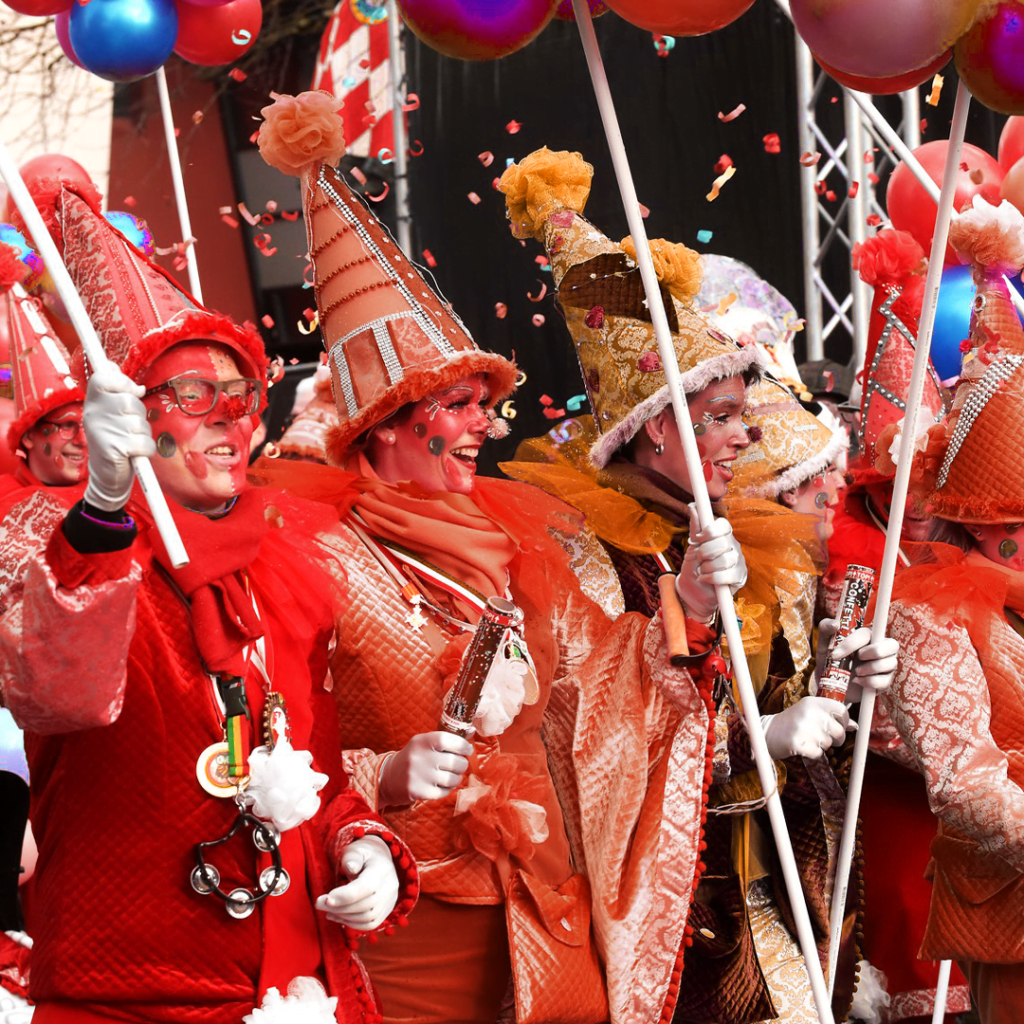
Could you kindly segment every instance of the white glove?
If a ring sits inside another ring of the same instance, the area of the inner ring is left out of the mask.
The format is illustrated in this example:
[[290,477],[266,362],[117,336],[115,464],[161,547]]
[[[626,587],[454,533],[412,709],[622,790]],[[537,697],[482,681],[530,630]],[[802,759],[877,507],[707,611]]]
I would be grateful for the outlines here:
[[847,732],[856,730],[856,723],[850,721],[848,710],[843,703],[830,699],[810,696],[803,698],[781,713],[762,717],[762,724],[769,753],[775,761],[794,756],[802,756],[811,760],[820,758],[825,750],[842,742]]
[[362,931],[371,931],[379,927],[394,909],[399,895],[399,883],[390,849],[378,836],[367,836],[350,843],[342,852],[341,864],[344,872],[352,880],[317,899],[315,908],[324,912],[329,920]]
[[513,722],[522,709],[526,694],[525,678],[528,668],[526,661],[505,659],[499,654],[493,662],[484,684],[480,701],[473,719],[473,726],[478,735],[488,737],[501,735]]
[[442,731],[417,734],[409,740],[405,747],[387,760],[382,769],[378,786],[378,807],[407,805],[416,801],[441,798],[457,787],[469,766],[468,756],[473,752],[472,744],[461,736]]
[[[864,687],[881,693],[890,687],[897,669],[900,646],[897,640],[887,637],[876,644],[871,644],[871,630],[867,627],[860,627],[838,643],[833,653],[833,659],[840,660],[854,655],[846,698],[847,702],[854,703],[860,700]],[[817,666],[822,666],[837,624],[835,619],[823,619],[819,624]],[[817,688],[817,678],[812,687]]]
[[699,530],[695,504],[690,503],[690,538],[680,572],[676,579],[676,591],[688,614],[702,620],[710,619],[718,605],[715,587],[719,584],[727,585],[734,595],[747,581],[747,568],[741,546],[734,538],[731,525],[724,519],[716,517],[704,531]]
[[134,475],[130,460],[134,456],[152,456],[156,451],[142,398],[146,388],[136,384],[111,361],[96,368],[89,380],[83,414],[83,421],[89,452],[88,483],[83,497],[90,506],[110,512],[118,511],[125,506],[131,493]]

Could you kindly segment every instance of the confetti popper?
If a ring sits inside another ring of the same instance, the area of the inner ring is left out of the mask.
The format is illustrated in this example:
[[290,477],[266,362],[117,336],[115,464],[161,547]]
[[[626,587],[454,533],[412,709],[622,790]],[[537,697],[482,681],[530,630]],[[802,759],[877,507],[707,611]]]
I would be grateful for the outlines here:
[[[671,334],[643,220],[639,215],[636,192],[589,9],[585,0],[573,0],[573,6],[612,158],[630,233],[633,239],[646,295],[695,501],[699,528],[706,529],[713,521],[714,517],[672,342]],[[729,586],[716,586],[721,620],[733,662],[732,666],[763,792],[796,928],[796,935],[805,963],[820,1024],[834,1024],[834,1018],[778,789],[775,768],[765,742],[755,694]]]

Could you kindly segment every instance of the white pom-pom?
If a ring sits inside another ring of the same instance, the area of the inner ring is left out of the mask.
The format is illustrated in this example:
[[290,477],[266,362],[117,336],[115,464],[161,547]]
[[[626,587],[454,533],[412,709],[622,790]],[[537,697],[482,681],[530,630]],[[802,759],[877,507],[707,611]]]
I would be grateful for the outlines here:
[[862,1021],[866,1024],[880,1024],[883,1019],[882,1010],[890,1005],[891,997],[886,988],[887,980],[885,974],[865,960],[861,960],[851,1010],[851,1016]]
[[1006,199],[995,207],[979,195],[975,195],[969,208],[958,214],[951,220],[949,242],[963,262],[982,267],[1016,274],[1024,264],[1024,215]]
[[254,814],[265,821],[271,821],[281,833],[313,818],[322,803],[318,794],[329,781],[327,775],[311,770],[312,756],[309,751],[295,751],[287,740],[280,740],[271,752],[264,746],[253,749],[249,759],[250,781],[245,791],[246,804],[251,806]]
[[337,997],[328,997],[323,987],[317,979],[310,977],[297,977],[290,982],[287,995],[282,997],[278,989],[273,987],[269,988],[260,1007],[243,1017],[243,1024],[336,1024]]

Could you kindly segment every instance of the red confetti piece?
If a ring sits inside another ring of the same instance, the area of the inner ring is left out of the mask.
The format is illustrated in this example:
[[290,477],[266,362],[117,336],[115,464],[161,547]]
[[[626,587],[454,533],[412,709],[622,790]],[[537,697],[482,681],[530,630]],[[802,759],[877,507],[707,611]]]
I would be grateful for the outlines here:
[[254,216],[247,208],[246,204],[243,202],[239,202],[237,206],[238,211],[250,226],[257,226],[259,223],[259,218]]
[[408,150],[408,155],[414,158],[422,156],[425,151],[425,149],[421,141],[417,139],[411,145]]
[[645,219],[650,216],[650,210],[644,204],[640,203],[639,208],[642,218]]
[[494,156],[492,152],[488,151],[479,154],[478,159],[484,167],[488,167],[492,165],[494,161]]
[[984,171],[980,168],[975,168],[970,172],[969,177],[974,184],[979,185],[984,181]]
[[129,208],[134,208],[137,204],[137,200],[132,196],[126,196],[122,201],[122,205],[123,205]]
[[747,109],[744,103],[740,103],[727,114],[720,111],[718,113],[718,118],[721,122],[726,123],[733,121],[743,113]]
[[370,62],[369,58],[364,58],[359,61],[359,67],[365,70],[370,68]]
[[495,177],[492,181],[492,188],[497,191],[500,191],[501,180],[499,177]]
[[545,323],[546,319],[544,315],[540,314],[537,314],[532,317],[532,322],[535,327],[540,327]]
[[965,161],[961,161],[959,165],[959,170],[963,172],[967,172],[970,170],[969,166]]
[[481,204],[481,199],[479,195],[475,192],[469,192],[468,197],[469,201],[475,205]]
[[869,214],[866,219],[866,224],[871,227],[876,227],[882,224],[882,218],[877,214]]
[[538,255],[535,259],[535,263],[540,266],[545,267],[549,265],[549,260],[546,256]]
[[280,215],[282,218],[288,221],[293,222],[298,219],[299,215],[299,211],[282,211]]
[[928,126],[928,122],[927,118],[922,118],[920,122],[919,128],[922,133],[926,132]]
[[824,179],[820,179],[815,182],[815,190],[816,194],[821,195],[825,194],[827,186]]
[[259,136],[259,131],[258,129],[252,133],[249,138],[249,142],[252,144],[256,144]]
[[221,218],[223,222],[233,229],[237,229],[239,225],[239,221],[229,214],[222,214]]
[[873,172],[868,174],[868,178],[869,182],[873,185],[877,185],[880,179],[878,175]]
[[514,120],[512,120],[506,124],[505,129],[510,135],[514,135],[520,132],[522,125],[521,123]]
[[366,198],[372,202],[380,202],[384,200],[389,193],[390,189],[390,186],[388,182],[383,182],[383,190],[380,194],[375,196],[367,194]]
[[541,285],[541,291],[536,297],[530,292],[527,293],[528,300],[535,303],[542,301],[545,297],[547,293],[547,285],[543,282],[539,282]]
[[261,322],[266,329],[271,329],[275,326],[275,322],[273,318],[268,314],[261,317]]
[[175,128],[173,133],[175,138],[179,138],[180,136],[180,128],[176,127]]
[[419,95],[415,93],[411,93],[407,95],[405,103],[401,106],[404,112],[411,112],[420,108],[421,103]]
[[197,110],[193,112],[192,117],[191,117],[193,124],[198,125],[203,121],[204,115],[203,110]]
[[825,198],[830,202],[836,202],[836,193],[831,189],[825,192]]
[[274,223],[275,219],[273,215],[269,213],[262,213],[259,218],[259,223],[261,226],[268,227]]
[[317,312],[315,309],[307,307],[303,312],[303,315],[307,322],[312,323],[317,317]]
[[276,213],[278,209],[278,203],[272,199],[267,201],[265,205],[265,209],[270,213]]
[[773,154],[778,154],[781,150],[781,142],[778,133],[770,133],[763,136],[764,149],[766,153]]
[[437,262],[429,249],[424,249],[422,254],[425,261],[430,268],[436,268]]
[[289,359],[289,364],[292,365],[297,365],[299,361],[297,357],[293,357]]
[[356,167],[352,167],[350,171],[351,176],[360,184],[364,186],[367,184],[367,178],[360,168]]
[[498,319],[505,319],[508,312],[508,308],[506,304],[502,302],[497,302],[495,305],[495,314]]
[[731,158],[728,154],[722,154],[714,167],[714,172],[717,176],[723,174],[729,167],[733,166],[733,162]]
[[246,72],[239,68],[232,68],[228,73],[230,78],[237,82],[242,82],[246,80],[248,76]]
[[860,188],[859,182],[855,181],[851,183],[849,188],[848,193],[850,199],[855,199],[857,196]]
[[556,419],[564,417],[566,413],[565,409],[544,408],[542,411],[544,416],[549,419]]
[[539,401],[543,406],[548,407],[553,405],[553,400],[548,394],[544,394],[540,396]]
[[877,148],[866,150],[863,156],[863,161],[865,165],[873,165],[875,161],[875,153],[877,152]]
[[834,104],[838,103],[838,97],[834,96],[830,97],[830,101],[833,105]]
[[803,152],[798,162],[805,167],[812,167],[817,165],[821,158],[821,153],[817,151],[811,152]]
[[969,338],[961,341],[959,345],[959,351],[962,353],[966,353],[970,351],[972,346],[972,343]]
[[272,239],[269,233],[263,232],[254,238],[254,245],[266,258],[273,255],[279,250],[271,245]]

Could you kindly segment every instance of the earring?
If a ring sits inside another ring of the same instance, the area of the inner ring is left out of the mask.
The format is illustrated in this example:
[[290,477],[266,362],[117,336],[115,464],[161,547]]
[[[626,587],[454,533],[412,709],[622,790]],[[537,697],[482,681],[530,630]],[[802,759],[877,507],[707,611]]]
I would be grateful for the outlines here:
[[656,456],[661,456],[664,452],[664,446],[663,442],[659,442],[655,444],[654,448]]

